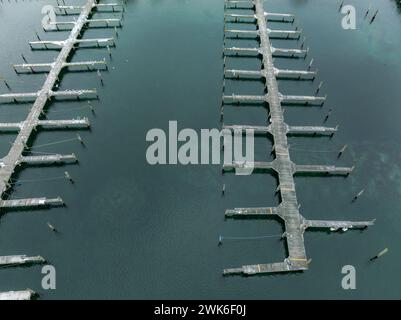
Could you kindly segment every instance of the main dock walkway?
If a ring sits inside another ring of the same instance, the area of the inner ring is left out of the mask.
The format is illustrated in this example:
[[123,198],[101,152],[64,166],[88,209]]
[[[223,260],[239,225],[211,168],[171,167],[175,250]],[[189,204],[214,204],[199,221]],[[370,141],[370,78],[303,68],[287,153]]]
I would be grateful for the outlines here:
[[[273,56],[282,56],[294,58],[303,57],[307,54],[309,50],[273,48],[269,38],[276,37],[287,39],[299,38],[301,31],[293,30],[272,30],[268,28],[266,20],[271,20],[285,22],[293,22],[294,15],[265,12],[262,0],[244,1],[226,1],[225,2],[227,9],[253,9],[254,14],[241,14],[225,13],[225,21],[231,23],[242,23],[247,20],[256,23],[257,31],[225,29],[226,34],[234,34],[237,39],[239,35],[256,36],[261,44],[258,48],[247,48],[233,47],[223,48],[226,56],[234,53],[235,58],[241,54],[254,54],[260,57],[262,61],[262,70],[225,70],[225,76],[233,79],[248,78],[264,78],[266,95],[223,95],[223,103],[239,105],[249,103],[260,103],[267,104],[269,109],[269,126],[234,125],[223,127],[230,129],[253,129],[258,134],[269,134],[273,137],[275,159],[271,162],[254,162],[253,167],[257,170],[271,170],[277,174],[279,185],[276,191],[280,193],[281,202],[278,207],[256,208],[239,208],[226,211],[226,216],[234,218],[242,217],[256,218],[276,215],[284,222],[285,232],[283,236],[286,240],[288,251],[288,256],[283,262],[251,265],[234,268],[224,269],[224,275],[241,274],[252,275],[257,274],[308,270],[308,260],[304,243],[304,231],[308,228],[327,228],[332,231],[353,228],[363,228],[372,225],[374,221],[333,221],[307,220],[300,214],[294,179],[295,173],[347,175],[352,172],[353,167],[338,167],[330,165],[298,165],[291,161],[287,135],[308,134],[334,134],[338,128],[315,126],[290,126],[285,123],[282,106],[284,104],[323,105],[327,97],[309,96],[285,95],[279,92],[277,79],[282,77],[286,78],[301,79],[305,78],[313,80],[317,72],[294,70],[280,70],[274,67]],[[229,171],[241,167],[245,163],[234,162],[223,164],[223,171]]]
[[[9,210],[59,206],[64,205],[64,201],[59,197],[49,198],[43,197],[20,199],[10,199],[11,189],[15,186],[15,182],[12,178],[20,165],[44,165],[76,163],[77,159],[74,153],[68,154],[53,154],[37,155],[30,150],[34,135],[36,130],[71,129],[87,129],[90,125],[88,118],[82,118],[62,120],[54,120],[44,119],[46,108],[52,99],[98,99],[97,89],[83,89],[61,90],[57,89],[61,79],[63,70],[95,71],[108,70],[106,59],[75,62],[71,62],[71,57],[74,51],[82,47],[89,47],[106,48],[111,55],[110,47],[116,46],[114,37],[82,39],[82,35],[87,28],[112,28],[117,36],[117,28],[122,27],[121,18],[93,18],[93,14],[97,11],[108,12],[124,12],[124,2],[99,4],[97,0],[86,0],[84,5],[76,6],[60,5],[55,6],[57,15],[78,15],[69,21],[56,21],[50,22],[56,32],[70,30],[68,37],[63,40],[43,40],[36,34],[38,40],[29,42],[31,50],[49,50],[56,49],[60,51],[57,57],[54,61],[46,63],[28,63],[25,57],[21,54],[24,64],[14,64],[13,68],[16,73],[47,73],[43,86],[37,92],[17,93],[0,93],[0,104],[12,104],[32,101],[33,103],[25,120],[18,122],[0,123],[0,132],[16,132],[17,135],[9,151],[0,161],[0,211]],[[37,263],[44,263],[45,259],[40,256],[33,257],[21,256],[0,256],[0,267],[7,267]],[[0,299],[30,299],[34,293],[30,290],[0,293]],[[10,85],[5,81],[7,88],[11,91]],[[69,174],[65,171],[65,176],[70,180]],[[82,141],[78,135],[78,140]]]

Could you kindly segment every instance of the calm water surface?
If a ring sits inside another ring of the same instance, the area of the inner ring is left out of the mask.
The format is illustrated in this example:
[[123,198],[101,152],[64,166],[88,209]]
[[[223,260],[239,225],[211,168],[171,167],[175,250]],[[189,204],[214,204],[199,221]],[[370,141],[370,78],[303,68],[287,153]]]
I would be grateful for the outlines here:
[[[69,73],[64,75],[61,87],[65,89],[99,88],[100,100],[93,103],[96,113],[92,114],[84,102],[55,102],[49,108],[48,119],[65,119],[81,116],[90,117],[93,130],[80,132],[86,147],[74,141],[44,146],[49,143],[75,138],[75,132],[40,132],[35,140],[36,150],[46,152],[77,153],[80,163],[66,167],[28,168],[20,173],[18,180],[27,181],[17,185],[11,197],[62,196],[68,207],[58,209],[3,213],[0,218],[0,254],[41,254],[57,269],[57,289],[51,292],[41,289],[41,266],[0,270],[0,291],[31,288],[40,293],[43,299],[90,298],[307,298],[401,298],[400,270],[401,266],[401,66],[400,9],[393,0],[374,1],[380,12],[371,26],[363,18],[370,0],[349,0],[357,9],[357,30],[342,30],[338,0],[269,0],[265,7],[271,11],[296,13],[311,55],[305,60],[276,59],[277,67],[306,68],[312,56],[320,77],[313,83],[280,81],[280,91],[290,94],[313,94],[319,80],[325,81],[320,93],[328,95],[328,103],[322,108],[287,107],[285,115],[288,124],[319,125],[330,107],[334,109],[328,125],[340,125],[340,131],[332,138],[290,138],[293,160],[298,163],[321,163],[357,166],[350,178],[296,178],[301,213],[307,218],[334,219],[377,219],[375,226],[365,231],[350,231],[345,233],[307,232],[305,238],[307,254],[313,260],[308,273],[255,277],[222,277],[223,268],[250,264],[282,261],[285,256],[284,244],[276,238],[249,241],[226,241],[218,248],[218,235],[241,237],[275,235],[282,233],[282,226],[276,221],[224,221],[224,209],[234,207],[278,205],[274,193],[276,182],[271,175],[256,174],[248,177],[220,176],[221,166],[149,166],[146,161],[146,132],[153,127],[167,129],[169,120],[177,120],[180,128],[218,128],[221,96],[223,28],[223,0],[131,0],[127,5],[124,24],[109,64],[110,70],[102,74],[106,86],[101,87],[96,73]],[[32,91],[41,87],[44,74],[15,76],[9,64],[22,62],[20,52],[31,62],[49,62],[56,57],[57,51],[30,51],[27,41],[35,39],[35,29],[43,39],[63,39],[67,33],[44,33],[41,29],[41,6],[55,1],[4,2],[0,4],[0,76],[8,80],[14,91]],[[266,122],[266,110],[262,107],[225,109],[225,123],[262,124]],[[26,115],[30,104],[4,105],[0,106],[0,121],[21,121]],[[341,267],[348,263],[357,268],[357,290],[341,290]],[[261,94],[263,87],[259,82],[227,82],[227,91]],[[256,140],[256,160],[269,160],[271,142],[263,137]],[[78,50],[72,61],[103,58],[108,53],[99,49]],[[230,67],[256,68],[260,65],[256,59],[226,60]],[[5,156],[14,134],[1,134],[0,153]],[[77,182],[72,185],[61,178],[39,183],[40,179],[61,177],[66,169]],[[113,31],[101,29],[86,32],[85,37],[103,37],[111,35]],[[387,246],[391,251],[376,263],[368,263],[368,259]],[[293,47],[300,44],[295,41],[273,41],[276,46]],[[337,161],[336,153],[346,143],[349,147],[344,157]],[[365,194],[353,205],[350,200],[363,187]],[[55,235],[48,230],[47,221],[56,226],[61,232]],[[220,195],[223,182],[227,185],[225,198]],[[254,41],[243,41],[244,46],[252,46]],[[8,92],[3,84],[0,92]]]

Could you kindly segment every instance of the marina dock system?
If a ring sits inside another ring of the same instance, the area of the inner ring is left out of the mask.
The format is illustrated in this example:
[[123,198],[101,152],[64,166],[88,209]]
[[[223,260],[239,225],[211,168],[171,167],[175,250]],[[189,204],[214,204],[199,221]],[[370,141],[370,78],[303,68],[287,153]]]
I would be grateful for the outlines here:
[[[225,65],[224,76],[230,79],[257,78],[264,80],[266,95],[249,95],[223,94],[223,100],[221,114],[223,120],[223,108],[227,105],[234,105],[239,106],[249,103],[256,103],[265,104],[268,108],[268,126],[236,125],[222,125],[226,129],[254,129],[256,134],[268,134],[272,137],[274,160],[270,162],[256,162],[252,164],[256,171],[272,171],[276,173],[278,178],[278,186],[277,191],[280,196],[281,202],[277,207],[245,208],[228,209],[225,214],[228,218],[255,218],[277,216],[283,221],[285,229],[284,236],[288,250],[288,256],[283,262],[246,265],[241,267],[225,269],[224,275],[238,274],[249,275],[308,270],[308,260],[304,243],[304,230],[314,228],[326,228],[332,231],[341,230],[345,231],[351,228],[365,228],[373,224],[375,220],[369,221],[338,221],[310,220],[306,219],[300,214],[294,179],[294,175],[299,174],[349,175],[355,167],[338,167],[331,165],[300,165],[293,162],[290,157],[290,150],[287,139],[287,135],[318,135],[324,134],[333,135],[339,127],[301,126],[291,126],[285,123],[282,105],[286,104],[315,105],[323,105],[327,97],[313,96],[286,95],[279,92],[277,79],[286,78],[297,80],[305,79],[314,80],[316,76],[316,71],[288,70],[277,69],[274,65],[273,57],[304,58],[308,53],[309,49],[286,49],[276,48],[271,45],[270,38],[293,39],[299,39],[301,30],[273,30],[268,28],[267,21],[282,22],[287,25],[294,23],[294,16],[290,14],[272,13],[265,10],[263,0],[243,1],[231,1],[225,0],[226,9],[225,18],[226,23],[241,25],[245,23],[256,25],[256,30],[225,29],[225,38],[230,37],[235,40],[244,36],[257,38],[261,46],[254,48],[232,47],[224,47],[224,57],[256,56],[262,60],[262,70],[240,70],[226,69]],[[231,171],[245,165],[234,161],[223,165],[223,171]],[[235,14],[236,9],[251,11],[251,14]]]
[[[16,182],[12,179],[20,165],[43,165],[77,163],[77,159],[74,153],[70,154],[50,154],[40,155],[30,151],[36,131],[46,129],[87,129],[90,125],[88,118],[82,118],[62,120],[51,120],[45,119],[46,109],[53,99],[98,99],[97,89],[83,89],[57,90],[63,71],[97,71],[99,75],[101,70],[108,70],[106,60],[107,59],[77,62],[71,62],[71,57],[75,50],[85,47],[107,48],[110,54],[110,47],[116,46],[114,37],[87,39],[82,38],[84,31],[90,28],[108,28],[117,35],[117,29],[123,26],[120,18],[100,19],[93,18],[93,14],[97,12],[106,12],[123,14],[125,1],[118,3],[100,3],[96,0],[86,0],[82,6],[67,6],[63,0],[61,5],[55,6],[56,15],[72,16],[70,21],[55,21],[49,22],[55,29],[46,31],[63,31],[70,30],[69,34],[65,40],[42,40],[36,32],[38,40],[29,42],[31,50],[39,49],[46,50],[61,50],[53,62],[37,63],[29,63],[23,54],[24,64],[14,64],[13,68],[16,73],[47,73],[43,86],[37,92],[19,93],[0,93],[0,104],[9,104],[33,101],[32,105],[25,120],[13,123],[0,123],[0,132],[16,132],[17,135],[8,153],[0,161],[0,211],[9,210],[60,206],[65,205],[61,197],[48,198],[43,197],[20,199],[8,199]],[[19,256],[0,256],[0,266],[14,266],[45,262],[43,257]],[[33,294],[32,290],[0,293],[0,299],[30,299]],[[66,171],[65,176],[71,181],[73,181]],[[11,91],[9,84],[4,80],[5,85]],[[79,135],[77,140],[82,141]]]

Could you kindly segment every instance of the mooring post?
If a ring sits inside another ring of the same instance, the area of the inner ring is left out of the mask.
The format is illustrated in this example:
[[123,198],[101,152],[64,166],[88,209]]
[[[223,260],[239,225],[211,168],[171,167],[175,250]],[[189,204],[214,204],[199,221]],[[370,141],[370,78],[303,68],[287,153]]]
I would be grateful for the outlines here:
[[319,92],[323,84],[323,81],[321,81],[315,93],[316,96]]
[[77,139],[83,146],[85,144],[81,136],[77,133]]
[[331,115],[332,111],[331,107],[325,117],[324,122],[328,122],[326,121],[328,120],[330,115]]
[[11,90],[10,86],[9,85],[5,79],[4,80],[3,79],[4,83],[9,90]]
[[375,14],[373,16],[370,21],[370,24],[375,20],[376,16],[379,11],[380,10],[376,10]]
[[384,249],[377,254],[377,255],[371,258],[370,257],[370,261],[371,261],[375,260],[379,258],[385,254],[389,251],[388,248],[386,248]]
[[304,36],[302,41],[301,48],[302,50],[303,48],[305,43],[306,37]]
[[312,58],[308,67],[308,70],[310,70],[312,66],[314,59]]
[[341,157],[343,153],[344,153],[348,146],[347,145],[346,143],[339,152],[338,155],[338,157]]
[[102,86],[104,86],[104,84],[100,70],[98,68],[97,73],[97,74],[100,80]]
[[344,0],[341,2],[338,12],[339,11],[342,9],[344,2]]
[[364,16],[364,18],[365,20],[370,10],[371,4],[369,4],[369,6]]
[[68,172],[66,171],[63,173],[65,174],[65,178],[71,182],[71,183],[75,183],[74,182],[72,178]]
[[92,113],[95,114],[95,110],[93,106],[91,104],[89,100],[88,102],[88,106]]
[[53,225],[48,222],[47,221],[47,225],[53,232],[57,232],[57,230]]
[[27,63],[28,63],[26,59],[22,53],[21,56],[24,62]]
[[360,190],[362,191],[358,191],[360,192],[354,196],[353,201],[355,201],[364,193],[364,189]]

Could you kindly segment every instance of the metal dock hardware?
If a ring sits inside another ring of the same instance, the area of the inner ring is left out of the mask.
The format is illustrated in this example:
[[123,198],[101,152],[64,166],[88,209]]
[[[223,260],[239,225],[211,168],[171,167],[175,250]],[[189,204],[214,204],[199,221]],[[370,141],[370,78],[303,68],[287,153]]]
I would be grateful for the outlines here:
[[[274,171],[278,177],[278,191],[281,201],[278,207],[244,208],[228,209],[225,214],[228,218],[255,218],[277,216],[283,221],[285,229],[284,237],[288,248],[288,256],[283,262],[251,265],[234,268],[224,269],[224,275],[237,274],[249,275],[308,270],[308,262],[304,242],[304,230],[312,228],[326,228],[332,231],[354,228],[363,228],[373,225],[374,221],[330,221],[305,219],[300,213],[294,180],[294,175],[300,174],[349,175],[355,167],[338,167],[330,165],[300,165],[293,162],[290,157],[290,150],[287,139],[287,135],[333,135],[339,127],[301,126],[291,126],[285,123],[282,104],[321,105],[326,101],[326,97],[312,96],[285,95],[279,92],[277,79],[284,78],[297,80],[304,79],[314,80],[317,71],[287,70],[275,68],[273,58],[274,56],[290,58],[303,58],[308,54],[308,49],[284,49],[276,48],[271,45],[270,38],[293,39],[299,39],[301,30],[272,30],[267,27],[267,21],[294,23],[294,16],[290,14],[283,14],[266,12],[262,0],[244,1],[231,1],[225,0],[225,9],[242,9],[253,10],[253,14],[243,14],[225,13],[225,23],[240,24],[247,23],[256,24],[256,30],[224,29],[225,39],[227,34],[233,39],[239,39],[244,36],[257,38],[261,46],[256,48],[224,47],[224,56],[254,55],[260,58],[262,62],[261,70],[239,70],[227,69],[224,64],[224,77],[229,79],[260,78],[265,81],[265,95],[223,95],[222,109],[225,105],[234,104],[238,106],[251,103],[260,103],[268,105],[269,115],[269,126],[235,125],[223,125],[223,128],[234,129],[253,129],[256,134],[268,134],[272,137],[274,160],[270,162],[254,162],[255,171]],[[234,162],[223,164],[223,171],[231,171],[242,164]]]
[[[8,199],[13,185],[12,178],[21,164],[36,165],[42,165],[77,162],[75,154],[30,155],[30,145],[37,129],[88,129],[90,125],[88,118],[65,120],[44,120],[45,108],[50,104],[52,99],[61,98],[85,99],[98,98],[97,89],[57,90],[64,69],[85,71],[100,70],[107,70],[106,59],[95,61],[69,62],[71,57],[75,50],[90,46],[105,48],[110,52],[110,47],[115,46],[115,41],[114,37],[91,39],[83,39],[82,36],[85,30],[91,28],[113,28],[113,32],[117,34],[116,28],[122,27],[121,19],[95,19],[91,16],[97,12],[119,12],[123,14],[125,2],[117,3],[105,3],[101,4],[96,0],[87,0],[83,6],[69,6],[64,4],[55,6],[56,14],[65,16],[76,15],[71,21],[63,22],[51,22],[56,26],[55,31],[71,30],[66,40],[53,41],[43,40],[36,34],[38,40],[29,42],[31,50],[40,49],[44,50],[59,49],[60,53],[54,61],[49,63],[28,63],[24,55],[20,55],[25,62],[21,64],[14,64],[13,67],[16,73],[47,73],[45,81],[41,89],[36,92],[22,93],[6,93],[0,94],[0,104],[32,101],[33,104],[25,120],[17,123],[0,123],[0,133],[4,131],[14,131],[18,133],[7,155],[0,160],[0,210],[18,209],[40,207],[50,207],[63,205],[64,201],[60,197],[48,198]],[[11,266],[23,264],[44,263],[43,257],[9,256],[0,257],[0,266]],[[30,290],[0,293],[0,299],[30,299],[34,293]],[[11,90],[9,84],[4,80],[8,90]]]

